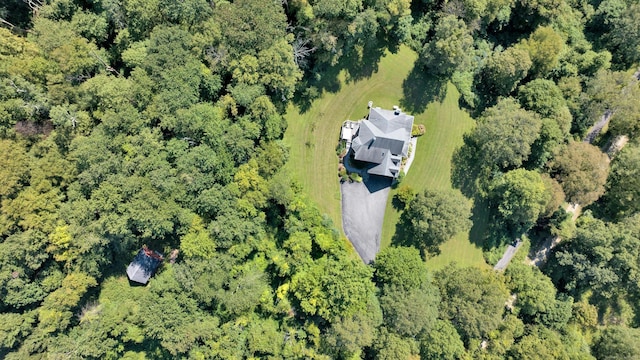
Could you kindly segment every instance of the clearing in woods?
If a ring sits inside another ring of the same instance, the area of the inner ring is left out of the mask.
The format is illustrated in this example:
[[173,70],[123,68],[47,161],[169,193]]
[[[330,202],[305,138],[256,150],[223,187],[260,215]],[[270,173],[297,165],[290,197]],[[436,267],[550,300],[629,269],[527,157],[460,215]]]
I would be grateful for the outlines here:
[[[394,105],[400,105],[404,111],[415,116],[415,124],[426,124],[426,134],[418,139],[415,159],[402,184],[411,186],[416,191],[427,189],[451,189],[450,169],[452,152],[462,144],[462,135],[471,129],[474,121],[458,105],[459,94],[452,84],[445,84],[437,90],[441,100],[428,101],[425,94],[435,93],[434,88],[439,87],[413,67],[418,55],[406,47],[401,47],[396,54],[386,53],[379,63],[377,70],[368,77],[360,80],[348,81],[344,70],[339,75],[339,88],[334,92],[324,92],[303,114],[296,105],[289,105],[286,116],[288,127],[283,140],[290,148],[290,156],[287,165],[289,171],[319,208],[331,218],[335,226],[342,231],[341,222],[340,189],[337,174],[338,159],[335,152],[342,122],[347,119],[357,120],[368,114],[367,103],[371,100],[377,106],[389,109]],[[438,269],[452,261],[464,265],[487,266],[483,259],[481,249],[470,242],[468,233],[460,233],[443,245],[441,254],[427,262],[429,268]],[[381,242],[382,249],[390,244],[400,213],[390,203],[396,191],[392,190],[388,200]]]

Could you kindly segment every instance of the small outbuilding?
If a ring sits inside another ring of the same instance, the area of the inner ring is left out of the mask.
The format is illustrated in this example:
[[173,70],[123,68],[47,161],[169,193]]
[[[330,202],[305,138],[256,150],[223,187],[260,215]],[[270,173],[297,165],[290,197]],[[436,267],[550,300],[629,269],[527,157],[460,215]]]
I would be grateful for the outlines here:
[[156,271],[164,259],[163,254],[150,249],[145,244],[140,250],[134,259],[129,265],[127,269],[127,273],[129,280],[142,284],[146,284]]

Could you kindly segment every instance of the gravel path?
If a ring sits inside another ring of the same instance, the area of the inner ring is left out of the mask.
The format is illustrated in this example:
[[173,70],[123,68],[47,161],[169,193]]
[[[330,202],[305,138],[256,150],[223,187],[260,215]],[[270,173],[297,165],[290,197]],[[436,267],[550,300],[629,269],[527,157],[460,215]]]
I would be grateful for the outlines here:
[[417,137],[413,137],[412,136],[411,141],[412,150],[403,169],[406,175],[407,174],[415,157],[416,150],[417,144]]
[[371,176],[361,183],[350,183],[346,182],[341,184],[342,204],[342,223],[345,234],[352,244],[364,262],[368,263],[375,259],[375,257],[380,248],[380,241],[384,216],[388,195],[390,190],[391,180],[383,177]]
[[494,267],[494,270],[502,271],[505,270],[508,265],[517,252],[517,251],[522,244],[522,240],[518,239],[517,238],[515,246],[513,245],[509,245],[503,256]]
[[610,121],[612,114],[613,116],[613,111],[607,109],[603,115],[602,115],[600,120],[590,128],[588,132],[583,141],[591,144],[600,133],[604,127]]
[[[548,238],[544,243],[541,248],[536,251],[532,258],[528,256],[526,261],[530,265],[539,267],[545,263],[551,250],[561,242],[562,238],[558,236],[550,238]],[[585,142],[592,143],[602,129],[609,121],[614,112],[610,110],[606,110],[599,121],[590,128],[583,141]],[[615,139],[605,152],[612,158],[615,153],[623,148],[626,144],[628,140],[627,136],[623,135]],[[572,213],[572,221],[576,221],[581,212],[582,207],[578,204],[570,204],[565,210]],[[633,80],[636,81],[640,80],[640,69],[633,74]],[[506,256],[510,249],[507,249]]]

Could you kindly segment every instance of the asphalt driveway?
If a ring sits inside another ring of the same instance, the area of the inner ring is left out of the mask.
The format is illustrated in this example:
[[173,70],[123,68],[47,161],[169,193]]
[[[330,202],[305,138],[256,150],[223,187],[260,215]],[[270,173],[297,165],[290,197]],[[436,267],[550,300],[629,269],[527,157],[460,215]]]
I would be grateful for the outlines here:
[[380,248],[380,242],[385,210],[388,196],[390,191],[391,179],[377,176],[370,176],[361,183],[350,183],[346,182],[341,184],[342,204],[342,223],[345,234],[352,244],[364,262],[368,263],[375,259],[375,257]]

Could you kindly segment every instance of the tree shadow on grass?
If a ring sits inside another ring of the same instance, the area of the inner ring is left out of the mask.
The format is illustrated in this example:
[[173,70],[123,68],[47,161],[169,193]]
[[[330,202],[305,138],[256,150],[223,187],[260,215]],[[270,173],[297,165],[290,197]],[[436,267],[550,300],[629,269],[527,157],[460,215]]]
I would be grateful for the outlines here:
[[459,189],[466,197],[471,198],[476,197],[478,190],[477,180],[482,171],[481,162],[478,155],[478,152],[467,135],[464,135],[464,144],[455,150],[451,162],[451,179],[453,187]]
[[452,157],[451,170],[451,178],[453,187],[459,189],[465,196],[474,200],[471,219],[473,224],[469,236],[470,242],[481,248],[486,249],[493,247],[492,242],[502,242],[495,237],[503,238],[501,234],[496,233],[496,229],[501,227],[500,220],[493,213],[489,201],[482,196],[480,187],[483,187],[478,180],[489,176],[486,169],[481,166],[482,163],[475,146],[469,137],[465,134],[464,139],[464,144],[455,151]]
[[293,100],[294,104],[298,106],[300,113],[304,113],[310,109],[311,105],[314,101],[322,96],[323,92],[336,93],[341,90],[340,73],[344,70],[346,74],[346,82],[349,83],[369,78],[378,71],[380,60],[384,55],[389,46],[388,42],[383,39],[377,39],[366,44],[360,53],[353,49],[341,57],[336,65],[331,65],[327,63],[316,63],[311,71],[305,73],[305,78],[299,85]]
[[404,110],[415,114],[422,113],[431,102],[436,101],[442,101],[446,95],[446,87],[447,79],[431,74],[417,61],[412,70],[403,82],[403,98],[399,101]]
[[384,55],[387,47],[373,46],[366,46],[361,55],[353,51],[343,57],[341,62],[345,64],[344,68],[346,71],[346,82],[350,83],[369,78],[379,70],[379,61]]
[[513,245],[515,241],[523,236],[526,231],[520,226],[516,224],[511,224],[500,215],[495,207],[487,200],[476,196],[472,213],[472,218],[473,225],[470,231],[469,239],[472,243],[486,251],[490,251],[506,247],[508,245]]
[[392,202],[391,202],[394,209],[398,211],[402,211],[405,209],[406,205],[398,196],[397,194],[392,197]]

